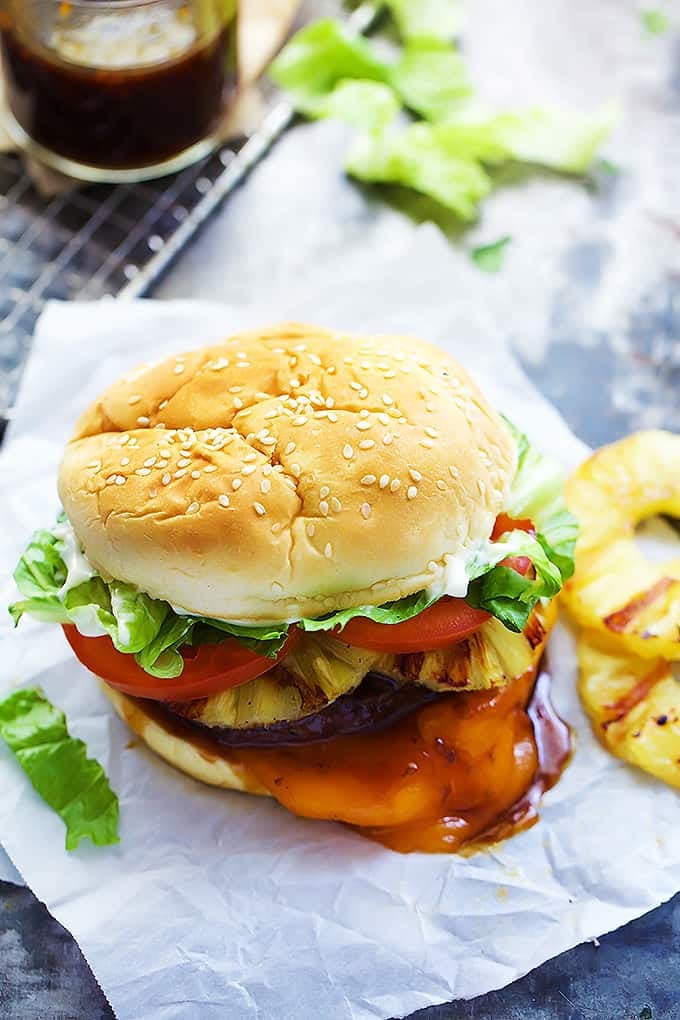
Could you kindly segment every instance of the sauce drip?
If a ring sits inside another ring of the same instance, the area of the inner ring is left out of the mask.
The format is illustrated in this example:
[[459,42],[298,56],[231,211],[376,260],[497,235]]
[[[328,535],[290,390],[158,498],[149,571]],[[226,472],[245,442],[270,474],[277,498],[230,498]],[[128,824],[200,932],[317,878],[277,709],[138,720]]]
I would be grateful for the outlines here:
[[567,763],[571,749],[569,729],[554,712],[548,698],[549,677],[543,672],[535,683],[534,669],[504,688],[491,691],[456,693],[421,708],[385,732],[335,738],[320,744],[265,750],[241,750],[236,756],[281,803],[299,816],[340,820],[356,827],[361,833],[397,851],[454,852],[474,841],[474,848],[502,839],[535,823],[542,794],[556,782]]

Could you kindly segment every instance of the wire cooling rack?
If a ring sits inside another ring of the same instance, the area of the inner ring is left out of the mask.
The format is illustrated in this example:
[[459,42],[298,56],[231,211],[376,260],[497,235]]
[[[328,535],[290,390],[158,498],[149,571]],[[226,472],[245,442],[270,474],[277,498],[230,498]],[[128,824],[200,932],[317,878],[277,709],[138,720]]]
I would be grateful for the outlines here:
[[[94,299],[106,296],[131,297],[146,294],[188,241],[291,123],[295,113],[271,88],[266,94],[262,124],[250,137],[234,140],[202,161],[172,177],[140,184],[86,186],[46,200],[35,188],[18,155],[0,153],[0,437],[11,412],[37,318],[48,299]],[[377,16],[373,3],[363,3],[348,20],[355,31],[366,32]],[[339,4],[307,4],[305,14],[337,13]]]

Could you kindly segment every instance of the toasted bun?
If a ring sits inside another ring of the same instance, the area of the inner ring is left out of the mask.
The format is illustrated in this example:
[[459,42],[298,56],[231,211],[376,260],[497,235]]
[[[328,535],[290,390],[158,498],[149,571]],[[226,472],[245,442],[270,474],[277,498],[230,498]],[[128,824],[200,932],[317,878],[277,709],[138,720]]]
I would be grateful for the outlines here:
[[288,324],[235,336],[224,342],[144,366],[112,386],[81,416],[60,467],[59,490],[63,506],[91,562],[104,575],[124,580],[191,613],[233,620],[291,620],[349,606],[383,603],[443,581],[448,557],[490,534],[515,469],[517,449],[507,429],[460,366],[441,350],[412,338],[397,336],[354,336],[303,325]]
[[230,762],[217,746],[213,754],[198,742],[192,742],[179,735],[152,714],[148,703],[131,697],[115,690],[101,680],[100,687],[111,701],[121,719],[146,743],[148,747],[172,766],[194,778],[207,784],[227,789],[267,796],[272,796],[239,761]]

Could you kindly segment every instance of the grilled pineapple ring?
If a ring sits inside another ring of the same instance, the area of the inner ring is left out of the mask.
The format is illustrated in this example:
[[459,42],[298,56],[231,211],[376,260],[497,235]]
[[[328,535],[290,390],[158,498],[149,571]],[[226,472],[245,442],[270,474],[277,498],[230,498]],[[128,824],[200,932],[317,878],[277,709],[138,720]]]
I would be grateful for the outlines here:
[[580,672],[579,691],[584,707],[592,722],[596,735],[613,754],[680,789],[680,685],[673,675],[673,666],[663,659],[651,660],[619,651],[610,639],[592,631],[583,631],[579,637],[577,645]]
[[680,435],[662,431],[643,431],[601,449],[579,467],[566,486],[566,497],[569,508],[578,518],[581,530],[576,549],[576,572],[566,584],[563,596],[571,613],[584,626],[616,637],[620,648],[644,658],[680,659],[680,557],[661,563],[649,562],[634,542],[635,526],[646,517],[661,513],[680,518]]
[[168,705],[174,713],[209,727],[246,729],[280,722],[293,722],[325,708],[342,695],[353,691],[370,671],[383,673],[402,683],[417,683],[441,692],[484,689],[504,685],[521,675],[537,663],[556,615],[555,603],[538,603],[522,634],[511,633],[495,619],[488,620],[475,634],[449,648],[410,655],[374,652],[350,646],[328,633],[303,633],[285,658],[266,673],[238,687],[222,691],[203,699]]

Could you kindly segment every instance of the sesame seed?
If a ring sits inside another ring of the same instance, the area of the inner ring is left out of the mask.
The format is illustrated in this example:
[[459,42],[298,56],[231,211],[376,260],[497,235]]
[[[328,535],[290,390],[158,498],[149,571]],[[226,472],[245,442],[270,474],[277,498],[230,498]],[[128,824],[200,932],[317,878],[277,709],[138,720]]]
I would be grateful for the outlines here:
[[390,491],[393,493],[399,489],[401,484],[400,479],[394,478],[390,484]]
[[424,439],[419,442],[421,446],[427,449],[433,449],[435,444],[432,440],[428,439]]
[[312,521],[307,524],[306,531],[308,538],[313,538],[315,533],[315,525]]
[[331,507],[333,511],[337,513],[341,512],[342,508],[342,504],[340,500],[336,497],[331,497]]
[[257,461],[257,455],[254,451],[250,451],[242,457],[244,463],[251,463]]
[[425,406],[426,411],[430,412],[434,412],[435,410],[435,405],[431,402],[428,401]]
[[209,464],[211,465],[207,465],[204,469],[204,473],[212,473],[216,471],[217,471],[217,466],[212,464]]
[[378,420],[382,425],[386,426],[390,424],[390,419],[388,415],[384,412],[380,412],[377,416]]
[[368,396],[368,391],[366,388],[362,388],[359,393],[359,397],[362,399],[366,399]]
[[425,430],[426,435],[433,439],[438,438],[438,434],[437,430],[432,427],[426,427]]
[[169,400],[167,399],[163,399],[160,403],[158,407],[158,411],[163,410],[168,406]]
[[369,503],[366,502],[361,505],[360,511],[364,519],[368,519],[371,512],[371,507]]
[[290,472],[295,478],[299,478],[301,474],[301,468],[299,464],[293,463],[290,467]]
[[409,468],[409,475],[413,482],[418,483],[422,481],[422,475],[417,469]]
[[143,467],[137,470],[136,469],[135,474],[141,476],[147,476],[151,474],[151,472],[149,468]]
[[209,367],[213,371],[218,371],[229,366],[228,358],[220,357],[215,362],[211,363]]
[[285,348],[281,347],[274,347],[276,348],[272,348],[272,352],[276,354],[284,354],[286,353]]
[[141,426],[146,426],[150,424],[150,419],[146,416],[140,416],[137,420],[137,424]]
[[174,368],[173,370],[174,374],[181,374],[184,370],[185,367],[183,363],[177,363]]
[[191,462],[191,458],[184,457],[178,460],[178,468],[184,468],[189,466]]
[[289,383],[292,389],[293,388],[298,388],[301,386],[301,382],[298,378],[294,377],[290,379]]
[[218,502],[220,506],[224,508],[228,508],[230,504],[230,500],[228,494],[220,494],[218,498]]
[[354,455],[353,447],[349,444],[345,444],[342,452],[345,459],[350,460]]
[[438,564],[432,560],[428,562],[427,567],[428,571],[435,574],[438,570]]
[[331,409],[335,406],[335,401],[333,397],[332,396],[328,396],[325,401],[325,404],[326,408]]
[[333,555],[333,550],[330,542],[325,545],[324,551],[324,555],[326,559],[331,559]]
[[237,394],[243,391],[243,386],[236,385],[232,385],[231,387],[230,385],[228,392],[232,394]]
[[362,420],[355,424],[356,428],[361,431],[366,431],[372,427],[372,423],[364,420]]
[[[273,469],[271,464],[267,463],[263,465],[262,472],[264,477],[267,477],[272,474]],[[281,464],[276,466],[282,471]]]
[[382,441],[384,445],[390,445],[393,441],[393,434],[387,431],[383,436]]
[[124,445],[129,442],[130,438],[130,435],[126,433],[121,436],[119,440],[119,445]]
[[144,466],[147,467],[153,467],[156,463],[156,459],[158,459],[154,456],[155,457],[151,457],[144,461]]
[[187,473],[187,469],[180,469],[174,473],[174,477],[177,479],[184,477]]
[[164,459],[169,459],[171,455],[170,451],[166,449],[160,449],[159,454],[160,452],[160,456]]
[[349,383],[350,388],[358,392],[362,389],[362,387],[360,383],[354,380]]
[[322,363],[320,358],[317,354],[310,352],[308,356],[311,362],[318,367],[321,367]]
[[386,393],[382,395],[382,401],[386,406],[390,406],[394,404],[394,399],[388,394]]
[[241,473],[246,476],[253,474],[256,470],[256,465],[250,464],[242,466]]
[[240,361],[236,363],[236,368],[241,368],[241,369],[250,367],[250,362],[246,361]]
[[307,423],[307,419],[304,415],[300,415],[293,418],[292,423],[293,426],[301,426]]
[[262,503],[256,501],[253,503],[253,507],[258,515],[259,516],[263,516],[266,514],[266,510]]
[[107,485],[111,485],[115,484],[117,476],[115,474],[106,478],[105,484]]
[[360,480],[360,484],[367,486],[375,484],[376,480],[376,476],[373,474],[365,474]]
[[126,480],[125,476],[119,475],[117,475],[115,479],[115,484],[119,486],[124,485],[126,481]]
[[397,375],[396,374],[394,370],[390,370],[385,373],[384,378],[384,379],[388,380],[393,378]]
[[234,491],[237,491],[242,485],[242,479],[238,478],[234,478],[232,482],[232,487]]
[[320,496],[323,500],[324,499],[328,496],[330,492],[330,488],[326,485],[325,485],[321,487],[320,492]]
[[192,514],[196,513],[200,509],[200,505],[197,501],[193,501],[188,505],[186,512],[188,514]]
[[329,365],[326,370],[327,374],[332,375],[336,374],[337,368],[333,365]]
[[372,449],[375,445],[375,441],[371,439],[365,439],[360,441],[358,445],[360,449],[365,450]]
[[239,397],[235,397],[233,402],[233,406],[238,410],[240,410],[244,407],[243,402]]
[[365,409],[361,409],[359,413],[359,415],[360,419],[364,419],[368,417],[369,417],[369,411]]
[[351,365],[353,363],[353,359],[352,357],[348,355],[343,358],[343,363],[347,365]]
[[338,417],[336,413],[331,411],[328,414],[328,420],[332,423],[337,423],[338,421]]
[[390,476],[387,474],[383,474],[379,480],[379,487],[382,489],[386,488],[389,484],[390,480]]
[[130,458],[128,457],[123,457],[120,462],[121,467],[127,466],[130,462]]
[[140,402],[142,396],[138,395],[131,395],[128,399],[128,404],[132,406]]
[[163,485],[167,485],[171,482],[171,477],[170,473],[165,473],[167,474],[164,474],[161,480]]
[[272,420],[278,416],[278,411],[275,409],[273,409],[264,414],[264,420]]
[[454,479],[457,479],[459,475],[459,471],[456,467],[451,465],[448,470],[451,475]]
[[199,479],[202,473],[198,470],[193,470],[191,473],[191,478],[194,479]]
[[407,490],[407,498],[410,500],[414,499],[418,493],[416,486],[412,485]]
[[437,479],[436,484],[437,488],[441,491],[445,491],[447,488],[446,482],[441,479]]
[[274,581],[271,585],[271,589],[274,594],[281,594],[283,591],[283,586],[278,582]]
[[319,504],[319,511],[323,516],[327,516],[329,511],[329,503],[325,500],[321,500]]
[[291,441],[286,446],[284,451],[285,455],[289,455],[295,451],[296,447],[296,443]]
[[271,491],[271,483],[268,478],[264,478],[260,484],[261,493],[266,494]]

